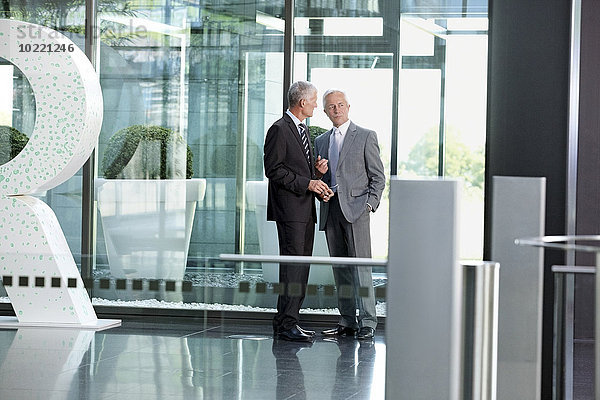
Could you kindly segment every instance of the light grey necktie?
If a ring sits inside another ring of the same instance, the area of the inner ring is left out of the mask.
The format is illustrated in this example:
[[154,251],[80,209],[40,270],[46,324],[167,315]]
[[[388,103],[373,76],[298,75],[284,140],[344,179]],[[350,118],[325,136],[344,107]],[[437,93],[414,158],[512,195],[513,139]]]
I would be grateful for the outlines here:
[[334,128],[333,134],[332,134],[330,139],[331,143],[329,157],[329,163],[331,175],[331,185],[330,185],[334,192],[338,191],[337,190],[336,185],[336,176],[335,176],[337,168],[339,158],[340,148],[339,144],[341,140],[341,132],[338,128]]

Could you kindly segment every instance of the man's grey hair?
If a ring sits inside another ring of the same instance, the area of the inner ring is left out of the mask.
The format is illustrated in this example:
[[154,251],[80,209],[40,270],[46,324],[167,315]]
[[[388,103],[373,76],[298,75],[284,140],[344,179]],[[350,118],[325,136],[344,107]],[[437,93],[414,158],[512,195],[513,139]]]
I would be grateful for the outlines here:
[[305,81],[298,81],[293,83],[290,87],[288,91],[288,101],[289,107],[293,107],[299,104],[302,99],[308,100],[309,96],[317,91],[316,87],[312,83]]
[[325,109],[326,103],[326,97],[331,94],[336,93],[341,93],[344,97],[345,100],[349,105],[349,101],[348,96],[343,90],[332,88],[333,89],[328,89],[323,95],[323,106]]

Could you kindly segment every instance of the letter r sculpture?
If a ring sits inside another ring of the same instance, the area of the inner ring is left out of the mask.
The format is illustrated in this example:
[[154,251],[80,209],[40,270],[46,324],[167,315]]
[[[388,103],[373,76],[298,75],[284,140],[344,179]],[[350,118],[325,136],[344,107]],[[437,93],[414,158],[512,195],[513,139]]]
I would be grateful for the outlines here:
[[[98,330],[120,325],[120,320],[98,320],[62,230],[52,209],[33,194],[51,189],[68,180],[83,166],[95,147],[101,128],[103,113],[103,100],[98,76],[84,53],[65,36],[49,28],[16,20],[0,19],[0,56],[19,68],[29,81],[35,97],[36,113],[34,129],[26,146],[15,158],[0,166],[0,277],[11,277],[11,283],[3,282],[17,317],[0,317],[0,327],[42,326],[47,327],[75,327]],[[60,50],[52,52],[26,52],[22,49],[43,48]]]

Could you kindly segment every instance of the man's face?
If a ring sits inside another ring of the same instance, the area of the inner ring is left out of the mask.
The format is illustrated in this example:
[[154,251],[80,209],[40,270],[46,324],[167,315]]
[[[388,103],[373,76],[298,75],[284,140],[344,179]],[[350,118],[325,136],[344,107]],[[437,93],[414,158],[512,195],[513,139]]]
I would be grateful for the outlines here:
[[347,102],[343,93],[335,92],[328,95],[325,99],[324,110],[327,115],[335,127],[338,127],[343,124],[349,119],[348,115],[350,106]]
[[314,109],[317,108],[317,101],[318,97],[317,95],[317,91],[315,91],[306,99],[302,99],[301,102],[302,113],[303,113],[305,117],[312,117],[313,115]]

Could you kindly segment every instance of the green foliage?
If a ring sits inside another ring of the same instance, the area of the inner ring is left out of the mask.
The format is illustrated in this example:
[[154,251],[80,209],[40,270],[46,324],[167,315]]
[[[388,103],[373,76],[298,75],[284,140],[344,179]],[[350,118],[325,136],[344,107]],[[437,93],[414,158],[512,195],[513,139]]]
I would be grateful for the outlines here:
[[16,129],[8,126],[0,125],[0,165],[9,161],[18,155],[28,142],[29,138],[27,136]]
[[[109,139],[102,162],[102,166],[104,177],[108,179],[115,179],[120,177],[120,175],[131,160],[138,149],[145,143],[156,142],[160,142],[160,160],[147,160],[150,162],[142,164],[142,170],[136,170],[134,178],[142,179],[146,178],[153,179],[168,179],[173,178],[173,172],[169,170],[170,161],[173,145],[186,145],[186,156],[185,175],[189,180],[193,175],[193,171],[192,164],[193,154],[190,147],[186,144],[181,136],[170,129],[158,126],[133,125],[118,131]],[[159,173],[155,176],[150,170],[155,162],[160,162]]]
[[311,142],[314,149],[314,144],[316,137],[317,137],[328,130],[317,126],[309,126],[308,128]]
[[[475,187],[483,189],[484,179],[484,154],[483,149],[477,149],[473,150],[460,140],[460,133],[450,127],[446,130],[445,147],[445,168],[444,175],[450,177],[459,177],[463,178],[468,186]],[[400,165],[400,170],[411,172],[418,176],[436,176],[438,173],[438,149],[439,143],[437,127],[434,127],[421,138],[410,151],[408,160]]]

